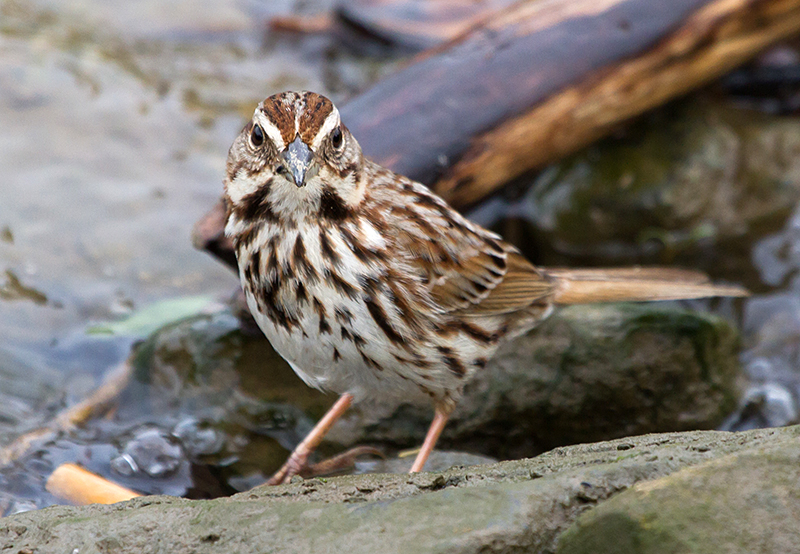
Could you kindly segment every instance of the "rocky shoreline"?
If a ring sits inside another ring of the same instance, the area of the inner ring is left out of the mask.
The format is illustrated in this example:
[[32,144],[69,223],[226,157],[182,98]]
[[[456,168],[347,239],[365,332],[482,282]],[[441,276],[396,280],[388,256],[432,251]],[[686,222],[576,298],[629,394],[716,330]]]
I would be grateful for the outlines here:
[[709,431],[657,434],[558,448],[531,459],[452,469],[441,473],[364,475],[294,481],[281,487],[262,487],[227,498],[196,501],[166,497],[147,497],[111,506],[54,507],[0,519],[0,546],[8,552],[172,552],[524,552],[718,552],[789,551],[799,543],[800,531],[793,523],[800,508],[800,426],[736,433]]

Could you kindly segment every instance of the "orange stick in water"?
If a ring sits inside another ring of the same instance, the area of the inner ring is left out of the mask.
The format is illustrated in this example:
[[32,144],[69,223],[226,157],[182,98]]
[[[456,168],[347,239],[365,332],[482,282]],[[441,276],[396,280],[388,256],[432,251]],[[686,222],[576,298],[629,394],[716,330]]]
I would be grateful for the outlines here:
[[76,505],[83,505],[95,503],[104,504],[111,504],[131,499],[142,495],[88,471],[74,464],[66,463],[56,468],[48,479],[45,486],[46,490],[55,496]]

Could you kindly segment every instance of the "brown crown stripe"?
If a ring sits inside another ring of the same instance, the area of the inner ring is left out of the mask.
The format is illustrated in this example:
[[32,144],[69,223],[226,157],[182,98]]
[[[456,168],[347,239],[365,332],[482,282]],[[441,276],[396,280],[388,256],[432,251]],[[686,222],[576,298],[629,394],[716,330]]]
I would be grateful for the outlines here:
[[302,96],[301,105],[305,106],[299,115],[298,122],[299,133],[302,140],[307,143],[311,143],[316,136],[328,116],[333,110],[333,105],[329,99],[313,92],[305,92]]
[[295,95],[274,95],[264,100],[263,103],[262,111],[266,116],[277,128],[285,145],[291,144],[295,137],[295,129],[296,99]]

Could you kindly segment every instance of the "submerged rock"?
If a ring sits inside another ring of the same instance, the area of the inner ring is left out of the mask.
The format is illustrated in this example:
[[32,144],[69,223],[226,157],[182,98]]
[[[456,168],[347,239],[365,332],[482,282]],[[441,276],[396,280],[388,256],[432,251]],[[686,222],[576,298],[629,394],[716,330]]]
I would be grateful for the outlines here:
[[[0,544],[5,551],[113,551],[118,553],[151,551],[157,544],[169,544],[170,552],[270,551],[275,552],[537,552],[618,552],[627,550],[653,552],[680,551],[689,544],[705,546],[698,551],[721,551],[713,545],[724,545],[726,552],[752,552],[754,544],[780,552],[782,546],[797,544],[797,515],[800,508],[799,429],[795,427],[739,433],[703,432],[651,435],[557,449],[534,459],[411,475],[363,475],[326,479],[296,480],[280,487],[264,487],[224,499],[193,501],[164,497],[146,497],[111,506],[55,507],[0,519]],[[596,537],[605,550],[586,549]],[[643,523],[652,520],[660,526],[649,528]],[[744,529],[743,539],[735,538]]]

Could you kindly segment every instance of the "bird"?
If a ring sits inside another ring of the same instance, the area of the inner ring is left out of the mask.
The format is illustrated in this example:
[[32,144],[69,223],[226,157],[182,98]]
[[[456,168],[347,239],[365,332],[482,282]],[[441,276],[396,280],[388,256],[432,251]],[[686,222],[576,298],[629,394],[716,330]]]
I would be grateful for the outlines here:
[[397,174],[366,158],[357,140],[346,127],[336,106],[325,96],[309,91],[286,91],[264,99],[229,148],[224,182],[225,232],[234,245],[241,283],[250,312],[272,345],[308,386],[337,393],[340,397],[267,483],[282,484],[307,467],[309,457],[328,431],[355,401],[429,398],[435,415],[410,472],[421,472],[471,376],[483,370],[501,344],[532,329],[560,305],[606,302],[671,300],[718,296],[744,296],[748,292],[740,286],[712,284],[703,273],[675,268],[547,269],[534,266],[514,247],[498,235],[468,220],[423,184]]

